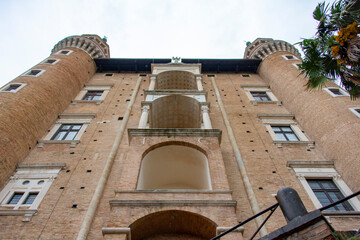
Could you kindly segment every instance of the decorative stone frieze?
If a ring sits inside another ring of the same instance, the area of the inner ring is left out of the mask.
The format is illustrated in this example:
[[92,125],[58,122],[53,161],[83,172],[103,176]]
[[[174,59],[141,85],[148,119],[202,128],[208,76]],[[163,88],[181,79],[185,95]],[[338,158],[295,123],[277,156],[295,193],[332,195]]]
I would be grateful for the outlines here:
[[247,47],[244,54],[244,59],[253,59],[251,58],[263,59],[272,54],[276,52],[288,52],[294,55],[301,60],[301,56],[298,50],[292,45],[284,41],[280,40],[274,40],[270,38],[258,38]]
[[52,50],[52,54],[61,50],[62,49],[71,47],[81,49],[88,53],[92,58],[110,58],[110,53],[108,44],[102,39],[98,36],[96,35],[83,35],[79,36],[72,36],[65,38],[56,44]]

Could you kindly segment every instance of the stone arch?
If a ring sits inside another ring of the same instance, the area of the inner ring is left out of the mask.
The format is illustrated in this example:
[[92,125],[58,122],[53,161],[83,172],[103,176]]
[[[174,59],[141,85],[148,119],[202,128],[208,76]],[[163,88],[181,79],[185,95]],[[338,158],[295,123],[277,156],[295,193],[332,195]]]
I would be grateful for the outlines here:
[[193,73],[186,71],[166,71],[158,74],[156,80],[156,89],[159,90],[172,89],[193,90],[197,90],[196,79],[195,75]]
[[204,150],[200,151],[198,146],[195,147],[191,144],[182,144],[179,142],[173,142],[165,144],[159,144],[155,147],[150,147],[143,155],[137,186],[137,190],[175,189],[206,190],[212,190],[211,181],[207,155],[204,154]]
[[162,97],[157,99],[153,101],[151,109],[151,118],[150,127],[153,128],[201,128],[200,103],[195,99],[190,97],[179,95],[172,95],[170,96]]
[[168,210],[152,213],[138,219],[129,226],[131,230],[131,240],[153,240],[158,239],[181,240],[179,239],[197,240],[210,239],[216,235],[216,223],[209,219],[201,215],[195,213],[177,210]]

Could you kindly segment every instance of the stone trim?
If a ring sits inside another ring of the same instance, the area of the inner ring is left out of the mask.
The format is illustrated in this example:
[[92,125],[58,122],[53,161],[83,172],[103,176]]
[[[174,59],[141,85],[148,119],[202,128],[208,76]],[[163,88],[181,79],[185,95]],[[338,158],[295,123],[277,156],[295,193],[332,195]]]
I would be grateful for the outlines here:
[[273,141],[276,146],[280,148],[281,148],[283,144],[300,145],[306,145],[311,149],[315,148],[315,142],[313,141],[300,141],[302,140],[298,141],[281,141],[275,140]]
[[127,227],[103,227],[102,230],[102,235],[104,236],[106,234],[126,234],[127,236],[127,240],[131,240],[131,229]]
[[203,90],[202,91],[196,90],[144,90],[145,95],[167,95],[172,94],[172,95],[176,94],[181,95],[207,95],[207,91]]
[[217,206],[232,207],[236,207],[237,203],[237,201],[233,200],[110,200],[109,202],[111,207],[131,206],[144,207],[153,206],[188,206]]
[[240,87],[243,88],[250,88],[252,87],[257,88],[270,88],[270,85],[266,84],[240,84]]
[[83,35],[79,36],[70,36],[58,42],[54,47],[51,52],[51,54],[55,53],[65,48],[76,48],[80,49],[84,51],[92,58],[110,58],[110,53],[108,44],[103,41],[99,36],[95,35]]
[[7,209],[9,210],[0,210],[0,216],[24,216],[23,220],[21,221],[25,222],[29,222],[31,220],[32,216],[36,215],[38,212],[38,211],[33,209],[19,210]]
[[97,114],[95,113],[61,113],[63,114],[59,114],[58,117],[60,119],[92,119],[97,117]]
[[44,147],[44,144],[70,144],[71,149],[72,148],[75,148],[78,143],[80,143],[80,140],[38,140],[37,148],[38,147],[40,148]]
[[289,119],[291,120],[295,119],[295,115],[291,114],[259,114],[256,116],[260,119]]
[[334,168],[334,161],[288,161],[286,165],[289,168]]
[[129,128],[128,131],[129,138],[129,142],[131,142],[131,138],[135,136],[145,136],[149,137],[154,136],[188,136],[209,137],[217,137],[220,145],[221,139],[222,131],[218,129],[206,129],[184,128],[171,128],[167,129],[159,128],[144,129],[134,128]]
[[47,168],[61,169],[65,169],[66,168],[66,164],[64,163],[31,163],[29,164],[21,163],[17,165],[17,169],[19,170],[23,169],[27,169],[42,168],[42,169]]
[[149,194],[153,193],[156,194],[169,194],[167,193],[175,194],[179,193],[180,194],[185,194],[183,193],[190,194],[232,194],[232,191],[230,190],[116,190],[113,192],[118,193],[127,193],[136,194],[140,193],[140,194],[144,193]]

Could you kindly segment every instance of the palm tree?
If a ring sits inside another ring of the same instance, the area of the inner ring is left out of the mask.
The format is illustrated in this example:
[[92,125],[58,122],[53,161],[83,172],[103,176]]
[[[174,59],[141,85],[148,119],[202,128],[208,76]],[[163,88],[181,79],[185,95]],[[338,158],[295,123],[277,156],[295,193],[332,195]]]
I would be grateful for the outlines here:
[[329,81],[333,81],[339,79],[344,87],[348,90],[352,98],[354,98],[360,95],[360,39],[358,35],[360,31],[359,23],[360,21],[360,0],[337,0],[331,5],[323,3],[319,3],[313,13],[313,18],[319,22],[315,37],[310,39],[305,39],[299,43],[305,55],[302,64],[298,65],[302,74],[305,74],[308,79],[307,85],[308,89],[321,88]]

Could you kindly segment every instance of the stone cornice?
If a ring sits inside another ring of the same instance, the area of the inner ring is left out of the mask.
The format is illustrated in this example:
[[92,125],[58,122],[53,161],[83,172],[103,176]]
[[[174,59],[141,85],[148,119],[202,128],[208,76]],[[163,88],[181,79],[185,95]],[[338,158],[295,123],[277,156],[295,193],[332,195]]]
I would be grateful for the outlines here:
[[61,50],[61,49],[68,48],[77,48],[82,50],[89,54],[92,58],[110,58],[110,53],[108,44],[98,36],[96,35],[83,35],[79,36],[70,36],[58,42],[54,47],[51,52],[52,54]]
[[301,56],[298,50],[292,45],[284,41],[280,40],[274,40],[270,38],[258,38],[246,48],[244,55],[244,59],[263,59],[269,55],[270,55],[276,52],[287,52],[292,54],[301,59]]

